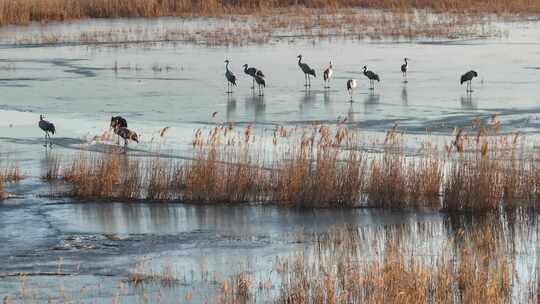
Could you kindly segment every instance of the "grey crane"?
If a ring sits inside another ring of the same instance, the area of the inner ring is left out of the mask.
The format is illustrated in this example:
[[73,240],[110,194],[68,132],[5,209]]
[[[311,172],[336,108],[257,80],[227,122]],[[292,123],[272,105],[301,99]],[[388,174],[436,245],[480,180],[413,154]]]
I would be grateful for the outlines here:
[[329,64],[328,68],[324,70],[323,75],[324,84],[324,88],[326,89],[330,88],[329,83],[330,85],[330,80],[333,74],[333,68],[332,61],[330,61]]
[[302,62],[302,55],[299,55],[297,56],[298,60],[298,64],[305,76],[305,87],[309,87],[311,86],[310,81],[310,76],[312,76],[316,78],[316,74],[315,70],[308,66],[310,65],[307,64]]
[[232,92],[232,85],[237,86],[236,81],[236,77],[233,72],[229,70],[229,65],[230,61],[228,59],[226,60],[225,61],[226,65],[226,69],[225,76],[227,80],[228,89],[227,90],[227,94],[231,94]]
[[[111,119],[110,124],[110,128],[115,129],[118,127],[128,128],[127,120],[124,118],[120,116],[112,116]],[[117,136],[117,143],[119,143],[119,136]]]
[[45,133],[45,142],[44,146],[47,147],[47,141],[52,148],[52,145],[51,138],[49,133],[55,134],[56,130],[54,124],[46,120],[45,120],[43,115],[40,115],[40,119],[38,124],[39,128],[43,130]]
[[[255,80],[258,85],[259,96],[264,96],[264,89],[266,85],[266,83],[264,77],[265,76],[260,76],[259,74],[255,74],[254,80]],[[263,75],[262,72],[261,75]]]
[[472,92],[472,83],[471,83],[473,78],[478,77],[478,73],[472,69],[461,76],[460,81],[461,86],[464,82],[467,82],[467,86],[466,91],[468,92]]
[[354,101],[353,100],[353,91],[357,86],[357,80],[355,79],[349,79],[347,82],[347,91],[350,97],[350,102]]
[[114,129],[114,133],[118,135],[120,137],[124,139],[124,146],[125,148],[128,144],[128,140],[131,140],[137,142],[135,143],[139,143],[138,134],[133,131],[129,129],[126,127],[122,127],[117,125]]
[[370,81],[370,90],[374,90],[374,83],[375,79],[378,83],[380,80],[379,75],[369,70],[367,70],[367,66],[364,66],[363,69],[363,73]]
[[405,57],[404,60],[405,63],[401,65],[401,70],[403,78],[403,83],[407,83],[408,82],[407,78],[408,62],[411,59],[409,59]]
[[115,128],[118,126],[127,128],[128,127],[127,120],[124,118],[120,116],[112,116],[111,118],[110,127],[114,129]]
[[253,83],[251,89],[253,89],[254,91],[256,79],[254,78],[257,76],[262,77],[264,78],[265,76],[262,71],[254,67],[248,67],[248,64],[244,64],[243,66],[244,70],[244,73],[252,77],[253,79]]

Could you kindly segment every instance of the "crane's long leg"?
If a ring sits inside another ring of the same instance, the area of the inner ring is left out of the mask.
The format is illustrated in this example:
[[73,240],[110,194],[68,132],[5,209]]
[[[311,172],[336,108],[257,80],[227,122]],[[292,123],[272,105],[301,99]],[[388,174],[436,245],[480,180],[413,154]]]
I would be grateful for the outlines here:
[[254,90],[255,88],[255,79],[256,78],[252,77],[252,82],[253,80],[251,89]]
[[45,141],[44,146],[45,147],[47,147],[47,142],[48,144],[47,139],[47,132],[45,132],[44,141]]
[[307,87],[308,86],[307,83],[308,80],[307,79],[308,77],[306,73],[304,73],[305,77],[305,85],[303,86]]
[[308,77],[308,87],[311,87],[311,79],[309,74]]

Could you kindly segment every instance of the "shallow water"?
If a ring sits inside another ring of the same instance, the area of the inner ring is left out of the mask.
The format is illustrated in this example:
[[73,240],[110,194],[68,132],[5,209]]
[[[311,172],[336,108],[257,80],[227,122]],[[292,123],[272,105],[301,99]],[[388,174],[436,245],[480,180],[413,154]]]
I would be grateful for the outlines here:
[[[164,302],[174,302],[177,297],[192,291],[194,302],[212,301],[212,295],[220,286],[216,281],[247,267],[260,274],[268,273],[275,258],[311,246],[305,237],[338,224],[349,224],[383,229],[392,225],[426,223],[439,227],[447,224],[447,217],[436,212],[409,212],[350,210],[291,211],[262,206],[204,206],[173,204],[80,203],[43,197],[50,189],[39,178],[42,163],[49,153],[67,154],[84,149],[97,149],[105,143],[91,139],[107,130],[110,116],[120,114],[128,119],[130,127],[141,134],[141,144],[131,146],[128,155],[143,156],[156,149],[173,149],[178,157],[189,157],[192,131],[224,122],[251,124],[260,130],[278,125],[306,127],[319,122],[330,124],[347,117],[347,124],[373,136],[381,135],[398,120],[400,129],[419,139],[431,134],[450,135],[454,127],[469,125],[474,117],[497,114],[507,132],[520,131],[534,138],[538,130],[540,63],[538,22],[517,22],[501,25],[509,30],[508,38],[449,41],[416,40],[407,42],[379,41],[320,40],[315,38],[292,38],[267,44],[238,47],[207,47],[190,44],[166,43],[115,45],[42,45],[22,47],[11,44],[8,31],[0,34],[5,40],[0,51],[0,142],[2,156],[20,165],[27,178],[18,184],[8,185],[8,191],[18,196],[0,203],[0,265],[0,274],[26,272],[37,274],[23,279],[19,276],[0,278],[0,293],[15,297],[25,285],[29,294],[44,300],[49,293],[56,298],[64,297],[109,303],[116,293],[129,300],[145,293]],[[171,263],[180,275],[182,283],[170,290],[159,285],[125,289],[118,286],[135,264],[145,260],[158,271],[163,264]],[[264,70],[268,84],[264,97],[254,96],[250,89],[251,81],[240,69],[244,62]],[[43,148],[43,135],[37,127],[38,116],[43,113],[58,129],[53,150]],[[319,73],[310,90],[305,90],[296,57],[299,53]],[[224,75],[224,59],[229,59],[240,82],[233,95],[227,96]],[[479,76],[473,83],[474,92],[468,96],[458,77],[469,69],[478,70]],[[324,92],[320,76],[329,59],[335,64],[332,88]],[[361,72],[364,65],[381,75],[374,92],[367,90],[368,82]],[[360,80],[352,103],[348,102],[344,83],[352,77]],[[403,84],[399,68],[405,56],[411,58],[407,84]],[[18,27],[7,30],[23,34],[40,29]],[[40,275],[59,270],[72,276],[64,277]],[[78,23],[63,25],[61,31],[77,31]],[[158,134],[163,127],[171,127],[163,139]]]

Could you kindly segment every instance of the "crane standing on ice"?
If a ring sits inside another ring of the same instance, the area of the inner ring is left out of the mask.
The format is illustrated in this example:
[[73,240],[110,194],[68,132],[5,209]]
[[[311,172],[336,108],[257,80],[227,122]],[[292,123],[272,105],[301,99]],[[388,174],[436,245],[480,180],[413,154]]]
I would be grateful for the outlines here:
[[229,70],[229,59],[225,60],[226,66],[226,70],[225,74],[227,81],[228,88],[226,93],[229,94],[233,93],[232,90],[232,85],[237,86],[236,81],[236,77],[233,72]]
[[305,87],[309,87],[311,86],[310,81],[310,76],[312,76],[316,78],[316,74],[314,69],[313,69],[307,64],[302,62],[302,55],[299,55],[297,56],[298,60],[298,64],[305,76]]
[[405,63],[401,65],[401,70],[403,77],[403,83],[407,83],[408,82],[407,77],[408,64],[408,60],[411,60],[407,58],[404,58],[404,61]]
[[469,93],[473,91],[472,88],[472,79],[476,77],[478,77],[478,73],[476,71],[472,70],[471,70],[466,73],[462,75],[460,79],[460,83],[461,85],[465,82],[467,82],[467,86],[466,91]]
[[49,133],[55,134],[56,130],[54,124],[46,120],[45,120],[43,115],[40,115],[40,119],[38,124],[39,128],[45,132],[45,142],[44,146],[46,147],[48,142],[50,146],[51,147],[52,147],[52,143],[51,138]]
[[379,75],[369,70],[367,70],[367,66],[364,66],[363,69],[363,73],[370,81],[370,90],[374,90],[374,83],[375,79],[378,83],[380,80]]
[[323,72],[324,88],[327,89],[331,87],[329,85],[330,81],[330,80],[333,74],[333,66],[331,60],[329,63],[329,67]]

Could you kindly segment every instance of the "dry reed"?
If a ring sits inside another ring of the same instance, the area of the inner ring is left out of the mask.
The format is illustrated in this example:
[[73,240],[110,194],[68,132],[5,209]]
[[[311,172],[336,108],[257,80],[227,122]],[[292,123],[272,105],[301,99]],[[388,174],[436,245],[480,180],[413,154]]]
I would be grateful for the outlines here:
[[7,24],[26,24],[33,21],[41,22],[69,20],[87,18],[147,17],[199,15],[206,16],[221,16],[232,13],[243,14],[272,14],[274,9],[291,9],[297,11],[303,11],[305,7],[322,9],[333,11],[339,8],[359,7],[364,8],[387,9],[398,11],[406,11],[412,9],[427,9],[444,12],[491,13],[507,13],[534,14],[540,12],[540,5],[537,1],[525,0],[515,0],[511,1],[499,0],[480,0],[472,2],[465,0],[441,0],[437,1],[421,0],[376,0],[305,0],[295,1],[277,0],[273,1],[249,0],[204,0],[200,1],[182,0],[117,0],[113,1],[105,0],[0,0],[0,25]]
[[128,155],[115,151],[95,155],[83,152],[64,168],[58,168],[57,160],[52,162],[54,170],[48,170],[45,179],[60,178],[74,185],[71,195],[83,199],[174,201],[194,203],[273,203],[294,208],[362,206],[382,208],[404,208],[427,207],[452,211],[492,211],[524,207],[536,208],[540,199],[540,169],[536,165],[534,153],[521,143],[525,142],[517,134],[497,135],[498,123],[458,132],[446,152],[429,143],[423,143],[422,153],[413,156],[407,155],[404,135],[399,133],[396,126],[389,131],[379,153],[366,153],[358,132],[341,126],[333,130],[326,126],[317,126],[294,135],[294,131],[278,127],[270,138],[264,133],[255,135],[251,125],[244,129],[236,129],[232,126],[220,126],[210,129],[205,137],[201,129],[196,132],[193,139],[193,160],[180,161],[169,158],[132,159]]
[[[515,285],[514,279],[518,274],[514,265],[515,253],[509,248],[500,225],[484,225],[472,230],[459,229],[443,245],[430,247],[419,253],[407,235],[411,232],[404,227],[389,228],[373,235],[362,229],[349,226],[332,228],[327,232],[317,234],[313,252],[305,251],[289,258],[279,259],[275,268],[281,277],[281,284],[278,303],[485,303],[511,303],[513,295],[522,294],[519,298],[527,297],[527,289],[512,290]],[[417,224],[415,235],[425,242],[433,237],[430,230],[423,230],[422,224]],[[380,243],[381,248],[371,243]],[[375,257],[370,256],[372,250]],[[369,240],[370,245],[364,244]]]

